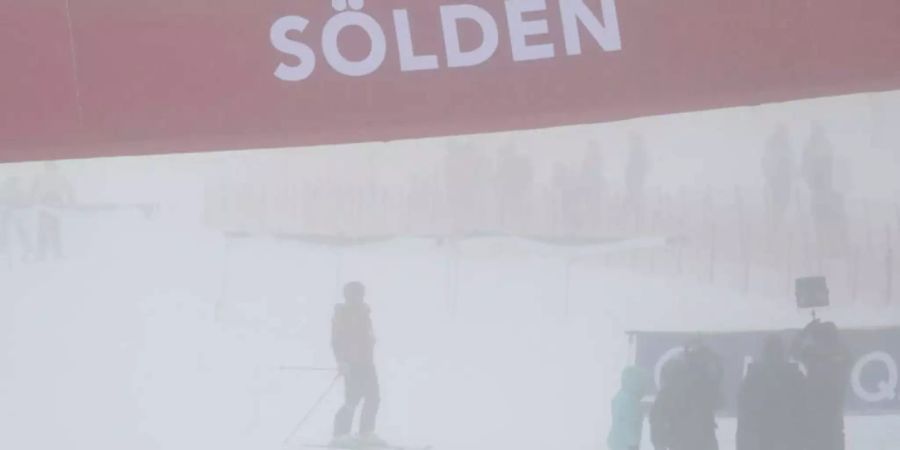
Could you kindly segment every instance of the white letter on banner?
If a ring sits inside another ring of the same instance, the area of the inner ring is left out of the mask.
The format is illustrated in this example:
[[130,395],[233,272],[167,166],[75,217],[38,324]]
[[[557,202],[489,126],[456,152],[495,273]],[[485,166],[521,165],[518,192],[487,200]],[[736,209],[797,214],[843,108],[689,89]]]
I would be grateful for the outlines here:
[[401,71],[435,70],[440,66],[436,55],[415,55],[410,24],[407,10],[400,9],[393,12],[399,53],[400,57]]
[[548,21],[544,19],[525,21],[523,15],[530,12],[546,11],[546,0],[506,0],[506,6],[513,57],[515,61],[524,61],[553,58],[555,53],[554,45],[550,43],[535,45],[527,45],[527,36],[548,34],[549,30]]
[[[386,40],[383,30],[372,16],[358,11],[343,11],[348,2],[339,1],[333,1],[333,6],[340,12],[330,19],[323,28],[322,43],[324,56],[333,69],[344,75],[358,77],[368,75],[376,71],[384,61],[386,56]],[[370,54],[360,61],[350,61],[341,53],[338,42],[340,33],[346,28],[354,25],[365,31],[371,42]],[[350,9],[360,10],[364,5],[363,0],[349,0]]]
[[[868,354],[858,360],[853,369],[851,378],[853,391],[859,398],[869,403],[876,403],[884,401],[894,400],[897,396],[898,380],[898,369],[896,361],[888,353],[877,351]],[[887,380],[879,382],[876,392],[867,391],[862,385],[862,372],[865,367],[872,363],[881,362],[886,368],[888,373]]]
[[604,51],[616,51],[621,50],[622,46],[616,8],[615,0],[601,0],[601,6],[604,23],[599,20],[583,0],[560,0],[562,18],[566,47],[568,55],[578,55],[582,53],[579,23],[583,24]]
[[[466,4],[441,6],[441,17],[448,63],[448,67],[467,67],[479,65],[492,57],[498,48],[499,42],[499,32],[496,22],[489,12],[477,6]],[[476,22],[480,27],[483,33],[483,39],[481,45],[474,50],[463,52],[461,48],[458,26],[458,20],[467,19]]]
[[314,51],[306,44],[292,40],[287,36],[290,31],[303,32],[309,23],[306,18],[298,16],[287,16],[279,19],[273,24],[270,30],[270,40],[274,48],[281,52],[299,58],[299,63],[293,67],[280,62],[274,74],[278,78],[284,81],[300,81],[309,77],[314,71],[316,64],[316,57]]

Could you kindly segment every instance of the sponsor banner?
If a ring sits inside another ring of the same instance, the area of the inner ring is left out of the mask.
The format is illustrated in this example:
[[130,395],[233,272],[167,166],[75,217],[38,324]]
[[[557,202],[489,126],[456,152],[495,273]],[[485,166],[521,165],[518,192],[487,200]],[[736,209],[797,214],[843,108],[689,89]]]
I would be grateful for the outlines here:
[[[898,366],[900,362],[900,328],[864,329],[842,330],[843,339],[850,352],[852,364],[846,402],[847,413],[853,415],[873,415],[900,414],[900,399],[898,389]],[[702,333],[702,340],[722,358],[724,372],[723,391],[725,398],[725,406],[722,412],[725,416],[736,416],[736,396],[748,366],[760,352],[764,339],[773,332],[735,332],[731,333]],[[642,332],[636,334],[636,364],[652,374],[658,387],[661,369],[668,360],[677,356],[686,342],[698,337],[697,333],[658,333]],[[782,331],[785,342],[789,344],[796,331]]]
[[870,91],[900,89],[900,2],[889,0],[748,1],[690,0],[671,2],[652,0],[256,0],[9,0],[0,5],[0,58],[0,161],[180,152],[339,143],[482,132],[607,121],[649,115]]

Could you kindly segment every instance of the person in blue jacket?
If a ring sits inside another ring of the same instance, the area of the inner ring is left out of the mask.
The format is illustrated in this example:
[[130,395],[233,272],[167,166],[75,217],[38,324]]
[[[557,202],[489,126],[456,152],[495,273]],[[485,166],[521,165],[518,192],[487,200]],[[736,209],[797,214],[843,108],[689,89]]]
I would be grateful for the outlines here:
[[631,366],[625,369],[622,376],[622,387],[612,401],[612,425],[608,440],[609,450],[636,450],[640,448],[645,413],[645,409],[641,402],[648,390],[648,382],[646,374],[638,367]]

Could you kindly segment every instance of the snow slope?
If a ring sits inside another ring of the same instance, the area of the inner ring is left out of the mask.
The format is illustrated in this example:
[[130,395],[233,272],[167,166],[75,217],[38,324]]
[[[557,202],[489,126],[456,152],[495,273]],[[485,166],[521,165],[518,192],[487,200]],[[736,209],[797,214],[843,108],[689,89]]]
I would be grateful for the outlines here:
[[[0,449],[49,449],[276,450],[299,419],[332,381],[329,373],[279,370],[282,365],[332,366],[328,335],[331,311],[343,281],[360,280],[368,284],[379,339],[378,354],[384,401],[379,432],[398,443],[430,443],[440,449],[493,450],[604,449],[609,403],[631,350],[623,332],[630,329],[738,329],[797,326],[807,319],[780,299],[751,298],[685,281],[639,276],[588,262],[576,262],[567,276],[567,258],[544,251],[499,251],[497,242],[461,252],[429,241],[403,240],[365,247],[340,249],[263,238],[229,239],[189,223],[165,219],[149,223],[134,212],[99,217],[81,216],[67,219],[68,257],[63,262],[15,266],[0,271],[3,298],[0,308]],[[850,450],[895,450],[900,439],[900,418],[851,419],[847,425]],[[332,414],[342,399],[337,388],[292,443],[327,440]],[[845,324],[898,324],[897,311],[832,311]],[[734,423],[721,423],[723,450],[730,450]]]

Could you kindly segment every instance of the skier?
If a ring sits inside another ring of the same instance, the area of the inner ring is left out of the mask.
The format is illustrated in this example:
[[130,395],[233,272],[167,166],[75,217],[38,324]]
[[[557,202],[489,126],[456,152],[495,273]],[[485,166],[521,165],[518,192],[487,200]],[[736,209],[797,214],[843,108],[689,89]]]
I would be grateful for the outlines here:
[[828,138],[822,125],[814,123],[803,157],[803,172],[810,195],[810,208],[816,228],[816,238],[820,251],[824,251],[826,256],[839,256],[844,255],[848,247],[848,219],[845,205],[844,196],[835,180],[834,171],[835,167],[834,146]]
[[[380,401],[380,392],[378,378],[374,362],[375,339],[369,306],[365,302],[365,286],[359,282],[350,282],[344,288],[345,302],[336,306],[332,327],[332,346],[341,374],[345,380],[345,403],[335,416],[332,446],[345,448],[352,447],[382,447],[388,445],[374,433]],[[354,438],[351,434],[354,416],[361,402],[363,403],[358,438]]]
[[738,404],[737,450],[796,450],[800,448],[800,438],[803,432],[802,392],[804,377],[797,364],[788,361],[783,344],[779,336],[773,335],[766,340],[761,359],[750,365],[745,379],[739,391]]
[[622,376],[622,387],[612,402],[612,425],[608,440],[609,450],[637,450],[640,446],[645,412],[641,400],[647,392],[647,381],[644,372],[638,368],[633,366],[625,369]]

